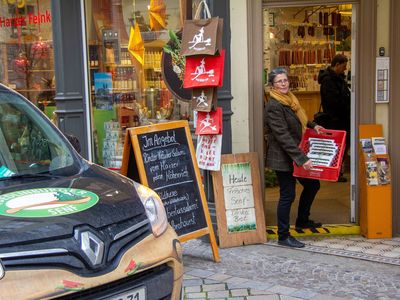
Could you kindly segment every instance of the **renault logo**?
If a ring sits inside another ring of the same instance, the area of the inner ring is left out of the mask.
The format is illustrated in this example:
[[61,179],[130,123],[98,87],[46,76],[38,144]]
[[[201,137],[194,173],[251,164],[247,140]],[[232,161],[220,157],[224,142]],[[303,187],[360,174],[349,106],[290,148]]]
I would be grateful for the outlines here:
[[104,253],[104,244],[97,236],[92,233],[88,231],[80,233],[81,247],[82,251],[84,252],[92,264],[93,265],[95,266],[101,263]]

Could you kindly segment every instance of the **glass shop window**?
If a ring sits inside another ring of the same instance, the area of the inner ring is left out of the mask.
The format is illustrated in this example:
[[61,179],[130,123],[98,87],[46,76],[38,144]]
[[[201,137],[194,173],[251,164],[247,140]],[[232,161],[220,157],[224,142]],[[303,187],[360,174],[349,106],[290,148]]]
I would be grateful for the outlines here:
[[180,119],[193,120],[190,104],[191,94],[186,100],[182,95],[176,94],[183,91],[179,86],[171,93],[170,84],[162,67],[164,62],[163,48],[170,42],[171,34],[179,36],[183,23],[187,0],[96,0],[85,1],[86,11],[88,46],[88,55],[90,70],[92,125],[94,161],[108,168],[119,169],[121,165],[125,128]]
[[55,93],[54,62],[51,5],[51,0],[17,0],[2,0],[0,3],[0,82],[17,91],[26,97],[35,104],[51,118],[56,108],[54,99]]

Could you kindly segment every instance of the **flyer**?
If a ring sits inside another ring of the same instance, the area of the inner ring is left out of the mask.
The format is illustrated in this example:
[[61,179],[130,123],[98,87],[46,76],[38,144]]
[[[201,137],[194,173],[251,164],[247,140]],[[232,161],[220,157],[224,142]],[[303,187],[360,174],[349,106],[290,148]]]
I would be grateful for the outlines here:
[[372,137],[371,139],[372,143],[372,147],[373,147],[375,153],[379,155],[385,155],[387,154],[387,150],[386,146],[385,139],[384,137]]
[[362,151],[365,153],[373,153],[374,151],[372,145],[372,140],[369,138],[363,138],[365,139],[360,139],[360,142],[362,147]]
[[218,171],[220,168],[221,153],[222,143],[222,135],[199,135],[198,138],[196,152],[196,156],[199,168],[205,170]]
[[113,105],[112,82],[112,74],[104,72],[98,72],[94,73],[94,77],[95,99],[95,105],[96,109],[101,110],[113,110]]
[[377,160],[377,164],[378,180],[380,185],[390,184],[391,180],[391,174],[390,170],[389,159],[385,157],[386,158],[382,158],[378,157]]
[[377,165],[376,161],[370,161],[365,163],[366,165],[366,172],[367,184],[370,185],[377,185],[379,184],[378,179]]

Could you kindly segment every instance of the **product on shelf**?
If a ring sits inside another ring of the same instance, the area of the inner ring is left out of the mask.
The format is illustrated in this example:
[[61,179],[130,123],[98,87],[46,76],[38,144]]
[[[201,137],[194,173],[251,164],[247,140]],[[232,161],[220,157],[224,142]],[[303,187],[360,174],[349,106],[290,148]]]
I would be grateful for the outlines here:
[[54,98],[55,94],[54,62],[53,55],[53,51],[51,51],[51,41],[43,40],[38,36],[37,40],[22,43],[9,41],[10,42],[0,43],[1,52],[2,54],[0,58],[3,69],[2,71],[0,67],[0,77],[1,81],[25,96],[35,104],[50,117],[53,109],[52,108],[55,104]]
[[305,7],[267,8],[265,16],[273,13],[274,17],[273,25],[265,21],[266,26],[264,33],[266,37],[265,42],[264,68],[269,71],[278,66],[287,67],[290,71],[291,89],[302,91],[319,91],[319,85],[316,78],[320,69],[324,69],[329,66],[333,58],[338,51],[351,58],[351,41],[349,38],[351,34],[352,18],[350,14],[343,15],[339,9],[335,10],[325,6],[311,6]]
[[103,141],[103,161],[104,167],[111,168],[117,168],[117,169],[121,167],[123,151],[123,145],[124,141],[123,132],[121,128],[119,123],[114,121],[104,122],[105,137]]

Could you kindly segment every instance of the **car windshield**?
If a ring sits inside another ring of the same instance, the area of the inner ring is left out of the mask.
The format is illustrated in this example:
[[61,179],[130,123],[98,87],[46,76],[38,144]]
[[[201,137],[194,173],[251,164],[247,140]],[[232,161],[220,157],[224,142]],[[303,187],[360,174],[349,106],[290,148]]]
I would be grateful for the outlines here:
[[74,157],[69,147],[66,145],[64,140],[57,132],[37,110],[20,96],[10,91],[2,90],[0,93],[0,180],[27,175],[44,174],[52,173],[69,167],[74,164]]

